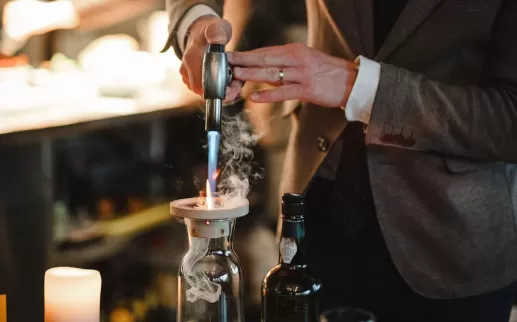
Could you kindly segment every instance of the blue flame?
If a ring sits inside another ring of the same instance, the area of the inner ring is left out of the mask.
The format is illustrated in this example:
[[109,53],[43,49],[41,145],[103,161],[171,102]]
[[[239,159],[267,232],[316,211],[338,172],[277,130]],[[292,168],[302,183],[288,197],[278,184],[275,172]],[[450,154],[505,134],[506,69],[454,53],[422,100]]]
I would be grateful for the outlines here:
[[218,155],[220,139],[220,133],[216,131],[210,131],[207,133],[208,147],[208,178],[212,195],[215,196],[216,188],[216,179],[215,175],[217,170],[218,159]]

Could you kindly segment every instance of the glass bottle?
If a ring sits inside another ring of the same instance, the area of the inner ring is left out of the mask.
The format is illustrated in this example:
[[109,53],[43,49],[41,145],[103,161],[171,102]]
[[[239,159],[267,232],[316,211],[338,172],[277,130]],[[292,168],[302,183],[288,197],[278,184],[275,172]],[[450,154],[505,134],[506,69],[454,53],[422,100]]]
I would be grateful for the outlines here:
[[177,322],[189,322],[193,321],[200,322],[208,321],[229,322],[244,322],[243,288],[241,267],[232,245],[232,237],[236,219],[207,220],[191,219],[184,218],[187,227],[189,242],[189,249],[184,257],[179,271],[178,282],[178,303]]
[[304,203],[304,195],[296,194],[284,194],[282,198],[282,231],[280,245],[280,255],[279,264],[268,272],[262,284],[262,322],[292,321],[303,322],[318,322],[319,310],[319,295],[321,287],[321,282],[311,274],[307,267],[304,257],[304,238],[305,234],[303,209]]

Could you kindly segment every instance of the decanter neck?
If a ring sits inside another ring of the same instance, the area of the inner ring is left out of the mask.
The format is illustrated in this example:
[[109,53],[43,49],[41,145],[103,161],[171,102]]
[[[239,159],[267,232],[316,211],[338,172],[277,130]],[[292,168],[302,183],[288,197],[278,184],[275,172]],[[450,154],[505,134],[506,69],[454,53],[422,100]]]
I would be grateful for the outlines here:
[[185,219],[185,225],[186,223],[189,239],[189,243],[192,247],[193,239],[203,238],[208,240],[208,249],[214,249],[227,250],[232,248],[232,238],[235,220],[213,220],[211,221],[203,220]]
[[231,244],[231,240],[228,235],[223,237],[215,238],[211,238],[209,239],[208,250],[227,250],[231,249],[232,245]]

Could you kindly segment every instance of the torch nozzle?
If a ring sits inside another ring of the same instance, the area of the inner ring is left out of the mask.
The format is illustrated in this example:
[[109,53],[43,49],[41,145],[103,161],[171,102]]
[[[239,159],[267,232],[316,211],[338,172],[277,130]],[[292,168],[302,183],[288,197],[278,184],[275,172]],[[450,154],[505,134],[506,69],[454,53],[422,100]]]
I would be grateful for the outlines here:
[[210,131],[214,131],[221,132],[221,125],[222,103],[222,99],[206,99],[206,108],[205,129],[208,133]]

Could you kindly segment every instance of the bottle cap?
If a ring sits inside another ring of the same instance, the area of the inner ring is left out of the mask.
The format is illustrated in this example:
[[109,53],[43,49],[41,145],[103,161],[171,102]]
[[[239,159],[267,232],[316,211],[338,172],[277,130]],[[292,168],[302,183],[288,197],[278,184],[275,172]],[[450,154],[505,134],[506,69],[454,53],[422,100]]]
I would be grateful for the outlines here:
[[296,193],[287,193],[282,196],[282,219],[303,219],[304,209],[304,195]]

